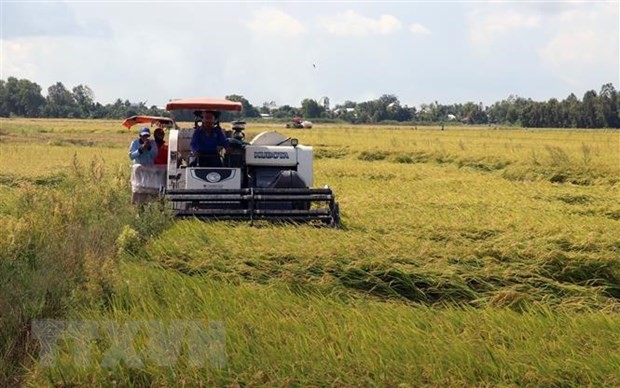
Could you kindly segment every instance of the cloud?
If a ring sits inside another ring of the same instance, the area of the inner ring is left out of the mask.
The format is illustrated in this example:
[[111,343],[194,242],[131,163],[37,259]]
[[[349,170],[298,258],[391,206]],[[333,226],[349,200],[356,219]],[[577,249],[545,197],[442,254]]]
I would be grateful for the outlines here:
[[377,20],[362,16],[351,10],[348,10],[343,13],[332,17],[320,17],[318,27],[330,34],[340,36],[365,36],[375,34],[386,35],[398,31],[402,29],[402,24],[398,19],[391,15],[381,15]]
[[303,34],[306,30],[302,23],[290,15],[282,11],[275,9],[265,9],[256,12],[252,20],[245,23],[246,27],[256,34],[272,36],[287,37],[295,37]]
[[[319,98],[326,95],[333,101],[366,101],[388,93],[397,94],[403,104],[436,101],[465,101],[473,99],[491,103],[510,94],[536,98],[563,97],[570,92],[578,93],[608,82],[618,85],[618,4],[604,7],[600,3],[496,2],[482,4],[478,1],[452,7],[443,4],[414,6],[406,2],[364,2],[358,5],[347,1],[321,8],[312,2],[274,2],[241,6],[237,3],[172,1],[151,3],[108,1],[68,1],[64,2],[1,0],[3,9],[1,24],[4,35],[0,39],[0,80],[10,76],[28,79],[39,84],[45,90],[60,81],[68,88],[81,84],[91,86],[100,103],[112,103],[118,98],[162,105],[171,98],[241,94],[257,105],[266,100],[297,106],[303,98]],[[445,61],[446,46],[459,58],[459,67]],[[468,45],[472,30],[478,31],[480,46]],[[390,71],[378,77],[376,71],[389,65]]]
[[484,46],[492,43],[505,35],[512,30],[527,29],[535,28],[540,26],[540,16],[516,11],[512,9],[490,9],[488,7],[474,9],[468,15],[469,33],[470,41],[475,45],[480,45]]
[[414,34],[415,35],[430,35],[431,31],[426,27],[422,25],[417,23],[412,23],[409,28],[410,32]]
[[10,39],[41,36],[55,36],[59,37],[74,36],[104,36],[109,33],[109,26],[104,21],[93,21],[86,23],[78,19],[73,9],[65,3],[52,1],[31,3],[21,2],[9,2],[3,5],[2,24],[2,39]]
[[3,41],[2,46],[3,51],[2,56],[6,58],[11,58],[11,60],[3,60],[0,69],[0,79],[5,79],[11,76],[19,75],[17,78],[36,79],[37,71],[36,73],[37,66],[33,59],[29,57],[29,54],[33,49],[31,44],[27,42]]
[[[574,86],[587,86],[582,84],[584,80],[594,82],[618,82],[619,52],[618,18],[619,14],[618,7],[605,4],[600,6],[569,10],[560,14],[551,21],[556,26],[554,35],[538,52],[542,64],[556,76]],[[603,78],[594,80],[595,77]]]

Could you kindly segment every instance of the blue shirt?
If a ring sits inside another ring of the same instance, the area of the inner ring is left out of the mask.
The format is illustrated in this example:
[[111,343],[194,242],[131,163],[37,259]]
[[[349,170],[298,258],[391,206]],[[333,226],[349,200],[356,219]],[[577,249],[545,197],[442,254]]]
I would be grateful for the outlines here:
[[191,151],[195,153],[197,152],[201,154],[214,154],[218,153],[218,146],[224,147],[228,147],[229,143],[221,130],[217,128],[212,129],[211,133],[208,133],[207,130],[201,128],[194,130],[190,144]]
[[138,138],[133,141],[130,146],[129,151],[129,157],[133,162],[133,164],[141,164],[150,165],[154,164],[154,160],[158,153],[158,149],[154,140],[151,140],[151,151],[144,150],[140,153],[140,139]]

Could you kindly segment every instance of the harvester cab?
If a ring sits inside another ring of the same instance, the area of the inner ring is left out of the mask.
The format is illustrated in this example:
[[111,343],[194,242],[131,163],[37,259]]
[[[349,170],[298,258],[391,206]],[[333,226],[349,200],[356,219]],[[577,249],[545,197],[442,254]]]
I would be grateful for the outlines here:
[[[258,220],[319,221],[335,227],[339,224],[339,208],[332,191],[329,187],[313,188],[313,154],[312,147],[299,144],[297,140],[275,132],[262,132],[247,143],[245,136],[245,122],[232,122],[232,130],[226,131],[228,146],[223,157],[223,166],[211,167],[197,166],[192,163],[193,156],[190,146],[194,128],[171,129],[169,136],[167,176],[165,196],[172,204],[174,213],[180,217],[194,217],[210,219],[243,219],[251,221]],[[242,108],[242,103],[219,99],[186,99],[172,101],[165,106],[168,111],[181,110],[193,110],[196,117],[203,117],[206,112],[214,113],[217,118],[222,111],[240,112]]]

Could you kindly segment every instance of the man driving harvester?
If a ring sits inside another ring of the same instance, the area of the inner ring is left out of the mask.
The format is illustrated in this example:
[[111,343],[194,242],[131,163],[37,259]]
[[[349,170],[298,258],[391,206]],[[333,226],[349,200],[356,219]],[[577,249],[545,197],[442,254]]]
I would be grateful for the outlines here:
[[222,159],[220,153],[221,149],[228,147],[229,143],[220,127],[215,125],[215,114],[207,111],[202,113],[202,119],[198,118],[195,122],[195,128],[191,138],[190,147],[193,154],[196,158],[197,166],[202,167],[223,167]]

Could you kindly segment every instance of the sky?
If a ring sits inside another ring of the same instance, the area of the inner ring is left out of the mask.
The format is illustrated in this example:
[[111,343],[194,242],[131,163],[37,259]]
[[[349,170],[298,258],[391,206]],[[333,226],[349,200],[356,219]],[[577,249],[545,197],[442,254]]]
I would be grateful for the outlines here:
[[513,95],[543,101],[553,98],[564,99],[572,92],[580,99],[587,90],[599,91],[602,85],[611,82],[616,89],[620,88],[619,1],[238,1],[135,1],[128,0],[88,1],[0,0],[0,79],[11,77],[37,82],[45,96],[49,86],[61,81],[68,90],[81,84],[94,90],[95,100],[103,104],[113,103],[117,98],[159,107],[176,98],[221,97],[232,94],[241,95],[257,108],[268,102],[299,107],[304,98],[318,100],[328,96],[332,107],[347,101],[361,102],[376,99],[385,94],[396,95],[402,105],[417,106],[434,102],[445,104],[472,102],[489,105]]

